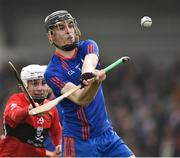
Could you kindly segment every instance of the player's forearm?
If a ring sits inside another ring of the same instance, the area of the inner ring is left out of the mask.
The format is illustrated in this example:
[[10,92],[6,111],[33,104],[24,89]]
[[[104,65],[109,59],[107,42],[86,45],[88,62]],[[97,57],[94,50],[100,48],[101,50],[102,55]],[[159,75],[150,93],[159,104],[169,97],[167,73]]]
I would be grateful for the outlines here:
[[[99,83],[95,81],[96,82],[94,82],[90,85],[83,88],[75,92],[69,96],[68,95],[68,99],[69,99],[75,103],[82,106],[87,106],[93,99],[96,94],[99,87],[100,83]],[[75,85],[71,83],[68,83],[62,91],[64,92],[62,93],[65,93],[75,87]]]
[[[78,95],[78,99],[79,105],[86,106],[92,101],[97,92],[99,86],[100,85],[95,82],[90,85],[91,86],[84,87],[81,91],[77,91]],[[85,57],[81,71],[82,74],[88,72],[94,72],[94,70],[95,70],[98,63],[98,59],[97,55],[93,54],[89,54]]]
[[87,86],[84,87],[81,95],[79,96],[81,97],[80,100],[82,100],[85,105],[89,105],[89,104],[94,98],[96,94],[100,84],[101,84],[104,79],[105,81],[106,75],[104,70],[97,70],[93,72],[95,76],[95,77],[89,80],[87,80]]
[[[69,99],[73,102],[79,105],[85,106],[89,105],[89,104],[93,99],[96,94],[100,84],[101,84],[101,83],[106,77],[105,72],[103,71],[96,70],[98,71],[94,71],[94,73],[96,77],[89,80],[88,81],[87,85],[84,88],[80,89],[77,91],[68,96],[68,100]],[[74,84],[70,82],[66,84],[61,91],[62,93],[63,94],[71,90],[72,89],[74,89],[76,85],[74,85]],[[96,79],[95,81],[93,80]]]
[[98,55],[92,54],[87,54],[89,55],[85,55],[87,56],[85,57],[81,71],[82,74],[86,72],[90,72],[94,71],[98,63],[98,59],[99,60],[97,56]]
[[84,88],[83,89],[82,93],[81,94],[80,96],[79,94],[79,102],[80,102],[82,106],[88,106],[94,98],[96,96],[100,83],[96,82],[92,83],[91,85]]

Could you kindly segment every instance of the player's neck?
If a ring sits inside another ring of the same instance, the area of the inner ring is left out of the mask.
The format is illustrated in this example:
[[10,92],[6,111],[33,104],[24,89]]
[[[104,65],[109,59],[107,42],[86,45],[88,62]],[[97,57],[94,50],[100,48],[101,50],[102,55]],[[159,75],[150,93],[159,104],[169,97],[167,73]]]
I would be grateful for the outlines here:
[[68,58],[72,58],[76,50],[74,49],[70,51],[64,51],[57,48],[56,49],[56,53],[60,55],[61,56]]

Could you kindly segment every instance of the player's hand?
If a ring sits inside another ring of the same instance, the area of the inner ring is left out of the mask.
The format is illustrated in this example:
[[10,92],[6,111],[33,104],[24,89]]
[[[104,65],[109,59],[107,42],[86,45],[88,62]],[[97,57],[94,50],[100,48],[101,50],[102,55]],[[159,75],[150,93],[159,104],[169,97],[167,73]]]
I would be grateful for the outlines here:
[[89,85],[95,81],[99,83],[100,83],[104,80],[106,79],[106,74],[104,70],[96,70],[98,69],[94,70],[93,72],[87,72],[82,74],[80,78],[80,82],[82,86],[82,88]]
[[[30,105],[29,103],[28,112],[29,114],[29,111],[33,109],[34,108],[31,103]],[[35,103],[35,107],[41,106],[37,103]]]
[[85,72],[87,73],[83,73],[80,77],[80,82],[82,86],[82,88],[89,85],[88,81],[92,80],[95,76],[95,74],[91,72]]
[[55,152],[47,150],[46,151],[46,156],[49,157],[56,157],[56,156]]
[[105,80],[106,78],[106,74],[104,70],[96,70],[92,73],[95,75],[95,81],[101,82]]
[[52,151],[46,150],[46,156],[49,157],[58,157],[62,156],[62,152],[61,145],[57,145],[55,149],[55,151]]
[[[32,105],[33,104],[29,104],[28,110],[30,110],[34,108]],[[37,103],[35,103],[35,107],[41,106]]]
[[55,149],[55,156],[61,156],[62,154],[62,150],[61,145],[57,145]]

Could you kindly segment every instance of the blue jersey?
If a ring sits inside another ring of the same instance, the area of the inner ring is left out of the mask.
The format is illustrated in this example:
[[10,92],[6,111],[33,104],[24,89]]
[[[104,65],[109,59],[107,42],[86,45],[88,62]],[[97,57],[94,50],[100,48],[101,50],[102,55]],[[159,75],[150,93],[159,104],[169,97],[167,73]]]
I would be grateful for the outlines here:
[[[95,97],[91,103],[87,107],[83,107],[76,104],[67,98],[61,101],[61,105],[63,109],[64,114],[63,119],[63,136],[68,136],[80,139],[85,140],[99,136],[101,134],[109,128],[111,128],[111,124],[108,118],[106,107],[103,94],[102,87],[100,86]],[[56,53],[53,56],[49,63],[44,76],[48,84],[52,89],[56,97],[61,96],[61,90],[67,82],[71,82],[77,85],[81,84],[79,80],[80,78],[82,65],[84,59],[87,54],[94,53],[99,57],[99,50],[97,45],[95,41],[92,40],[80,41],[72,58],[66,58]],[[97,64],[97,69],[99,69],[101,65]]]

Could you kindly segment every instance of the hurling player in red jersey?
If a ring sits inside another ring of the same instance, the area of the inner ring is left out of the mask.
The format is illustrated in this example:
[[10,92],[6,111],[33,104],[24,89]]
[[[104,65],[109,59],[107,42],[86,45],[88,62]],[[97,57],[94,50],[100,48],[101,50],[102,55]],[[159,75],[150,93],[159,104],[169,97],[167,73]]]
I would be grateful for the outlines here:
[[[33,108],[25,93],[21,92],[22,93],[16,93],[11,96],[7,102],[4,112],[4,121],[5,137],[0,140],[0,157],[6,156],[7,157],[11,156],[16,157],[22,157],[35,156],[37,157],[42,156],[61,156],[61,139],[62,131],[61,126],[59,120],[58,112],[56,108],[54,108],[48,113],[36,116],[29,116],[28,111]],[[44,79],[44,74],[46,66],[39,65],[30,65],[23,68],[21,72],[21,78],[35,102],[36,106],[39,106],[44,103],[48,102],[47,97],[49,89]],[[49,134],[53,143],[56,147],[55,151],[53,152],[46,150],[44,146],[44,142],[48,136]]]

